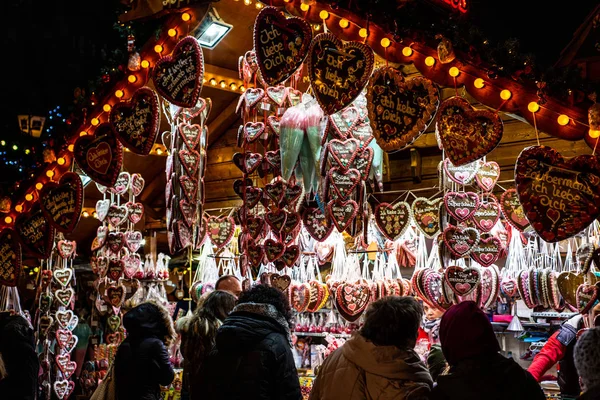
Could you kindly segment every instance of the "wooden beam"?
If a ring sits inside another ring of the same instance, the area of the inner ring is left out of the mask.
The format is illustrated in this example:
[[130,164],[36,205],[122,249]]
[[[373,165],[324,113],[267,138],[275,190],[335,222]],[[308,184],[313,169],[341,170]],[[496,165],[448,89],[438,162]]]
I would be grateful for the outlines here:
[[226,132],[228,128],[238,120],[238,116],[236,112],[238,102],[237,98],[233,101],[223,110],[220,113],[208,126],[208,141],[207,150]]

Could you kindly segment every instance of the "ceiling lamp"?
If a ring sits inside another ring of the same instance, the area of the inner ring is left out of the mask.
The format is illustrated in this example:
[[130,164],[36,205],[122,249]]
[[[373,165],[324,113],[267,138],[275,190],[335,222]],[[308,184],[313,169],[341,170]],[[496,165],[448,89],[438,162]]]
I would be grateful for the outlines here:
[[233,25],[225,23],[220,17],[215,8],[211,7],[210,11],[206,15],[197,32],[197,39],[201,46],[210,49],[214,49],[218,44],[229,32],[233,27]]

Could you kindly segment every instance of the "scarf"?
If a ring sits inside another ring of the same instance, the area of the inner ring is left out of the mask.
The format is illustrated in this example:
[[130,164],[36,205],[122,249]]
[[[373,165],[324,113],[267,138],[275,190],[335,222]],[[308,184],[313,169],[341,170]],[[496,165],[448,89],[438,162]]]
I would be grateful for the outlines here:
[[260,303],[254,303],[251,302],[239,304],[233,309],[232,313],[239,312],[246,312],[255,314],[267,317],[274,320],[285,332],[290,345],[292,345],[291,333],[289,323],[279,311],[272,304]]
[[431,340],[432,344],[439,344],[439,333],[441,318],[433,320],[429,320],[423,315],[422,326],[423,330],[429,335]]

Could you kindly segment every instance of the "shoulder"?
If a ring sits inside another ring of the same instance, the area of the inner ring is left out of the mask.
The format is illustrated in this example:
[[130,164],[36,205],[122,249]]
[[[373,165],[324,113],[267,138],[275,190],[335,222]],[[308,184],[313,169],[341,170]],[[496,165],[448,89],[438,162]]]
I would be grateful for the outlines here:
[[272,353],[277,357],[286,354],[291,351],[291,346],[285,335],[279,332],[272,332],[263,338],[259,343],[258,348]]

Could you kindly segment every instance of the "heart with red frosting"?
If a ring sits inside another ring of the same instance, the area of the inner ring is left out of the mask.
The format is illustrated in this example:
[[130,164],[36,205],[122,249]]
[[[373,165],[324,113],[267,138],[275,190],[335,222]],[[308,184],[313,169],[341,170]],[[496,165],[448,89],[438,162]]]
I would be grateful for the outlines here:
[[333,225],[326,214],[322,212],[319,207],[307,207],[304,211],[302,216],[303,224],[310,236],[318,242],[322,242],[327,239],[333,230]]
[[117,282],[122,275],[124,270],[124,266],[122,261],[119,259],[115,258],[111,258],[108,265],[107,276],[111,279]]
[[118,308],[122,305],[125,299],[125,295],[126,291],[124,285],[120,285],[116,286],[111,286],[107,288],[106,293],[106,300],[112,307]]
[[287,275],[272,274],[270,278],[271,286],[276,288],[283,292],[285,292],[290,285],[291,283],[291,278]]
[[50,257],[52,250],[54,239],[55,230],[47,220],[39,207],[37,207],[26,213],[21,214],[16,218],[15,225],[15,229],[21,244],[26,251],[37,258],[41,259]]
[[480,167],[481,167],[481,163],[477,161],[456,166],[450,161],[447,157],[443,162],[443,170],[446,176],[452,181],[458,184],[463,186],[468,184],[476,177]]
[[123,232],[113,232],[108,233],[106,241],[106,245],[113,254],[118,254],[123,247],[125,243],[125,238]]
[[200,125],[196,124],[193,125],[185,123],[178,124],[178,132],[181,138],[189,151],[196,150],[200,141],[201,136],[202,132],[202,128]]
[[463,97],[454,97],[444,101],[440,106],[437,116],[436,130],[445,153],[452,163],[457,166],[466,164],[482,158],[497,146],[502,138],[503,132],[503,123],[498,113],[490,110],[475,110]]
[[283,228],[286,222],[287,218],[287,214],[284,210],[280,209],[276,211],[270,211],[265,214],[265,222],[269,225],[272,230],[276,232],[280,232]]
[[281,180],[277,180],[277,181],[267,184],[264,189],[266,194],[275,204],[279,204],[283,198],[285,194],[286,184]]
[[333,166],[338,166],[345,170],[351,166],[358,153],[359,147],[360,146],[358,140],[354,139],[348,139],[343,141],[336,139],[332,139],[327,146],[327,153]]
[[506,190],[502,195],[500,201],[502,212],[507,222],[514,228],[521,232],[524,232],[531,228],[529,222],[525,216],[525,213],[518,197],[516,189],[512,188]]
[[443,198],[439,198],[431,200],[426,198],[421,197],[415,199],[412,204],[411,209],[413,219],[418,229],[427,237],[431,239],[439,232],[440,228],[439,209]]
[[475,212],[472,217],[472,220],[478,229],[482,232],[490,232],[496,224],[499,219],[500,215],[500,207],[494,195],[489,195],[486,200],[481,200]]
[[346,282],[339,284],[335,290],[335,304],[338,311],[342,316],[345,319],[350,322],[356,321],[363,313],[369,303],[371,291],[367,283],[363,282],[352,283]]
[[600,290],[597,285],[581,284],[577,289],[576,294],[576,298],[577,308],[580,313],[584,315],[593,307],[598,299]]
[[309,303],[310,297],[310,285],[307,283],[302,283],[300,284],[296,284],[291,286],[290,291],[290,303],[293,308],[298,312],[302,312],[306,311]]
[[134,224],[136,224],[141,221],[142,218],[144,214],[144,207],[142,203],[136,202],[127,202],[126,205],[128,212],[127,216],[130,222]]
[[196,205],[190,203],[187,199],[183,199],[179,201],[179,208],[181,213],[183,217],[183,220],[187,226],[191,228],[197,219]]
[[488,234],[481,236],[476,246],[473,247],[470,253],[471,258],[484,267],[488,267],[493,264],[497,261],[502,251],[502,245],[501,241],[497,237]]
[[271,239],[266,239],[263,245],[266,257],[269,262],[272,262],[280,258],[284,253],[286,249],[285,245],[277,240]]
[[186,175],[182,175],[178,177],[180,187],[184,195],[189,202],[195,203],[198,191],[198,182],[197,180]]
[[478,185],[484,192],[491,192],[494,188],[500,176],[501,169],[498,163],[494,161],[490,161],[486,162],[480,162],[480,165],[475,177]]
[[138,173],[133,173],[135,174],[131,174],[131,188],[133,196],[139,196],[141,193],[145,185],[145,181],[143,177]]
[[11,228],[4,228],[0,233],[0,285],[12,287],[17,285],[22,266],[22,258],[21,247],[17,239],[16,233]]
[[292,267],[298,260],[300,256],[300,250],[299,246],[295,245],[290,245],[292,246],[287,246],[284,252],[280,257],[284,264],[288,267]]
[[263,156],[259,153],[246,152],[248,153],[235,153],[232,159],[234,164],[245,174],[250,174],[254,172],[261,164],[263,160]]
[[463,228],[451,225],[450,224],[443,232],[444,243],[451,252],[457,257],[463,257],[469,254],[478,243],[480,238],[479,232],[474,228],[468,228],[470,227]]
[[157,137],[160,124],[160,109],[156,93],[148,87],[141,87],[135,91],[133,95],[129,101],[121,102],[114,105],[110,111],[110,121],[114,127],[117,137],[122,144],[134,153],[142,155],[148,155],[152,149]]
[[444,277],[445,281],[456,295],[461,296],[466,296],[476,290],[480,282],[481,276],[478,270],[474,268],[463,268],[459,266],[450,266],[445,270]]
[[447,192],[444,197],[444,201],[445,207],[449,214],[458,221],[465,221],[471,218],[477,210],[479,203],[479,198],[475,192]]
[[263,261],[264,257],[264,252],[263,248],[252,239],[248,239],[246,246],[246,252],[248,263],[255,273],[255,276],[258,272],[258,270]]
[[179,160],[187,173],[190,177],[194,177],[198,174],[200,160],[201,156],[199,152],[195,150],[180,150],[178,153]]
[[207,228],[208,236],[211,242],[220,249],[227,245],[231,240],[233,236],[235,229],[235,222],[233,218],[224,216],[220,217],[210,216],[207,221]]
[[40,204],[42,212],[50,224],[59,231],[65,233],[69,233],[74,230],[80,218],[83,202],[83,186],[80,178],[78,174],[71,172],[66,172],[61,178],[58,183],[50,182],[45,185],[40,193]]
[[128,217],[129,210],[127,205],[122,205],[112,204],[109,208],[107,215],[107,220],[113,227],[117,227],[121,225],[127,221]]
[[372,147],[363,147],[357,154],[350,167],[355,169],[359,171],[363,181],[367,180],[370,174],[374,155],[374,151]]
[[374,56],[371,48],[362,42],[352,41],[343,42],[331,33],[323,33],[316,36],[312,41],[307,62],[309,80],[313,89],[315,98],[323,110],[325,114],[330,115],[339,111],[350,105],[363,90],[366,85],[373,70]]
[[142,233],[138,231],[128,231],[124,233],[124,238],[125,244],[130,251],[134,253],[138,251],[141,246],[141,245],[143,238]]
[[342,200],[346,200],[353,192],[356,187],[361,181],[361,175],[359,171],[355,169],[348,169],[344,171],[341,167],[336,167],[331,169],[328,176],[330,184],[331,184],[335,192]]
[[357,203],[353,200],[342,201],[340,200],[333,200],[328,203],[327,207],[329,215],[338,230],[342,233],[350,225],[356,216],[359,208]]
[[265,124],[262,122],[254,122],[250,121],[245,124],[243,129],[246,140],[248,143],[252,143],[261,138],[261,137],[264,132],[265,128]]
[[523,150],[516,161],[515,172],[515,181],[520,202],[531,225],[541,238],[547,242],[556,242],[564,240],[577,234],[590,225],[600,214],[600,163],[597,157],[592,155],[584,155],[565,160],[556,150],[546,146],[532,146]]
[[121,169],[123,158],[123,147],[116,137],[116,133],[111,123],[103,123],[96,127],[94,136],[89,135],[81,136],[77,139],[74,145],[74,158],[81,169],[92,179],[96,182],[108,187],[112,187],[116,182]]
[[398,202],[393,204],[385,203],[380,203],[375,207],[374,216],[375,220],[380,232],[388,239],[394,241],[402,235],[406,230],[408,228],[411,216],[410,205],[405,202]]
[[[338,139],[343,140],[349,138],[349,135],[354,133],[355,130],[361,120],[359,110],[353,106],[349,106],[339,112],[329,115],[327,122],[329,125],[329,134]],[[323,140],[327,138],[325,134]]]
[[200,96],[204,71],[204,66],[202,50],[196,38],[192,36],[187,36],[179,41],[170,56],[164,56],[157,61],[152,72],[152,77],[156,91],[170,103],[183,107],[189,108],[195,106]]

